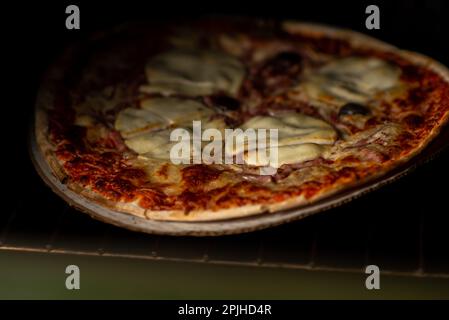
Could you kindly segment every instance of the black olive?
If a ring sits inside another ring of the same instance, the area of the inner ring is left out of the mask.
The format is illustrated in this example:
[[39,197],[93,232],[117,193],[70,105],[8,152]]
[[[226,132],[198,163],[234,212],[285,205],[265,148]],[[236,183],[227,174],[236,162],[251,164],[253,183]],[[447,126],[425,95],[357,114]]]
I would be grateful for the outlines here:
[[347,103],[341,107],[339,112],[339,116],[350,115],[368,115],[370,112],[369,108],[360,104],[356,103]]
[[302,60],[301,56],[298,53],[294,52],[284,51],[286,52],[282,52],[276,55],[275,60],[288,62],[293,64],[294,63],[300,63]]
[[240,107],[240,103],[237,99],[224,95],[213,95],[215,96],[210,96],[209,98],[213,106],[217,107],[225,111],[234,111],[239,109]]

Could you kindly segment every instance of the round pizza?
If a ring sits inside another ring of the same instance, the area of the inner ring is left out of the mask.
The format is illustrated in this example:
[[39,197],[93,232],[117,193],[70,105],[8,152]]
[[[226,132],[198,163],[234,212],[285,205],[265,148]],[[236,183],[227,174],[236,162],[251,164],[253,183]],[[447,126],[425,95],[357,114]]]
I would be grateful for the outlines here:
[[92,203],[122,213],[150,220],[195,221],[228,219],[258,214],[268,215],[281,210],[309,205],[339,192],[359,186],[390,171],[420,152],[438,133],[449,117],[449,71],[431,58],[405,51],[358,33],[314,24],[245,20],[205,19],[197,22],[169,24],[131,24],[95,34],[83,43],[70,47],[47,73],[39,96],[36,110],[35,131],[37,145],[53,175],[70,190]]

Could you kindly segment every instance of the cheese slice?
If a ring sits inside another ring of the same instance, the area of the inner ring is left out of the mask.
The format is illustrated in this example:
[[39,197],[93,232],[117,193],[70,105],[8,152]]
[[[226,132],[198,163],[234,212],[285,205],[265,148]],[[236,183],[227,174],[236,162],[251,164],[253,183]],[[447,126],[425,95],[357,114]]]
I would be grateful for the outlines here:
[[[337,133],[329,124],[321,120],[294,112],[289,112],[275,116],[256,116],[241,125],[241,130],[253,129],[257,131],[259,129],[278,129],[278,138],[277,145],[280,147],[284,146],[310,143],[317,144],[333,144],[337,138]],[[231,150],[228,143],[226,152],[234,154],[238,154],[248,149],[251,149],[251,145],[257,147],[256,141],[252,141],[257,136],[247,136],[243,145],[239,145],[233,144]],[[269,138],[269,130],[265,133]]]
[[164,98],[152,98],[146,99],[141,102],[141,108],[146,111],[156,114],[170,124],[174,124],[182,122],[190,122],[211,116],[213,111],[197,101],[189,99],[183,99],[168,97]]
[[[337,133],[329,124],[319,119],[293,112],[289,112],[275,116],[257,116],[244,123],[241,127],[243,129],[278,129],[278,142],[268,140],[266,148],[252,149],[258,146],[257,142],[252,144],[247,143],[242,146],[234,146],[233,150],[225,150],[234,154],[239,154],[243,153],[243,157],[246,164],[257,166],[269,166],[277,168],[285,164],[298,163],[315,159],[320,156],[326,150],[328,145],[332,145],[337,140]],[[277,148],[277,155],[273,156],[274,148]]]
[[[185,129],[189,136],[189,140],[184,142],[189,144],[187,155],[183,154],[178,158],[184,161],[193,154],[193,148],[200,149],[201,143],[192,145],[190,139],[192,131],[192,122],[199,119],[205,123],[204,129],[217,127],[221,131],[225,125],[223,118],[210,119],[214,112],[196,100],[165,97],[167,98],[151,98],[143,100],[140,105],[141,109],[133,108],[128,108],[121,111],[118,115],[115,122],[115,127],[125,139],[125,144],[131,149],[143,157],[148,159],[171,160],[178,160],[177,154],[170,155],[172,148],[180,141],[170,141],[171,128],[176,127]],[[201,154],[200,150],[195,154]]]
[[208,119],[214,112],[206,107],[201,103],[197,101],[188,99],[168,98],[152,98],[146,99],[141,102],[141,109],[133,108],[127,108],[121,111],[117,116],[115,123],[115,129],[119,131],[125,138],[144,132],[158,130],[181,123],[190,123],[194,120]]
[[277,148],[277,161],[270,162],[270,154],[274,152],[273,148],[258,150],[251,150],[244,154],[244,160],[246,164],[256,166],[269,166],[274,168],[278,168],[285,164],[299,163],[315,159],[321,156],[328,147],[311,143],[306,143],[304,144],[288,145]]
[[146,66],[146,75],[149,84],[141,88],[142,91],[153,93],[157,92],[167,95],[176,93],[191,96],[209,95],[218,92],[223,92],[232,96],[235,96],[239,90],[245,74],[245,69],[242,63],[236,58],[222,52],[206,50],[182,50],[178,49],[162,53],[150,59]]
[[115,122],[115,129],[119,131],[123,137],[127,137],[143,132],[162,128],[168,124],[167,120],[152,112],[148,110],[142,109],[131,108],[127,108],[118,113]]
[[278,129],[278,145],[280,146],[303,143],[332,144],[336,139],[336,132],[329,124],[321,120],[301,114],[292,112],[290,112],[285,114],[277,116],[257,116],[244,123],[241,127],[245,129],[251,128],[256,129]]
[[383,91],[389,90],[399,85],[400,69],[380,59],[374,58],[352,57],[334,61],[322,67],[305,78],[305,81],[300,85],[305,91],[309,98],[337,104],[348,102],[365,103]]
[[[255,140],[253,145],[247,140],[240,146],[233,142],[234,149],[224,151],[242,156],[246,164],[257,166],[269,166],[277,168],[285,164],[302,162],[312,160],[320,156],[325,150],[327,145],[333,144],[337,138],[337,134],[331,126],[322,120],[294,112],[287,112],[276,116],[256,116],[244,123],[239,129],[244,133],[248,129],[253,129],[257,134],[251,138],[259,139],[258,129],[278,129],[278,141],[270,141],[270,131],[266,132],[267,144],[259,149],[251,149],[251,145],[257,148],[261,146],[260,142]],[[172,152],[173,147],[181,141],[169,141],[173,128],[153,131],[142,131],[150,126],[174,124],[184,129],[188,138],[184,142],[188,144],[187,153],[179,155],[180,163],[187,163],[185,159],[190,160],[193,154],[200,154],[206,142],[196,144],[191,142],[192,132],[190,119],[195,118],[204,119],[205,114],[210,117],[209,110],[202,110],[206,107],[195,101],[190,101],[185,111],[181,110],[181,106],[186,106],[180,103],[187,101],[171,98],[163,98],[159,99],[150,99],[141,105],[142,109],[124,109],[116,122],[117,130],[121,129],[122,134],[132,132],[132,135],[125,135],[125,144],[145,159],[155,159],[167,161],[172,161],[178,160],[177,155]],[[220,144],[225,143],[225,150],[228,146],[227,140],[229,137],[222,134],[226,126],[223,118],[208,119],[203,122],[202,130],[217,129],[221,134],[219,138],[225,137],[225,141],[220,141]],[[121,124],[128,117],[132,120],[133,126]],[[275,161],[270,156],[277,153]],[[141,121],[137,120],[138,116],[142,116]],[[174,105],[174,111],[168,107]],[[179,113],[185,117],[178,117]]]
[[74,124],[79,126],[86,127],[90,127],[95,125],[96,121],[91,115],[87,114],[77,113],[75,117]]
[[165,155],[170,149],[166,147],[170,144],[170,133],[167,129],[162,131],[154,132],[147,132],[133,137],[125,140],[125,144],[131,149],[139,154],[152,153],[156,155],[161,156],[165,158]]
[[[170,138],[172,132],[171,128],[159,131],[153,132],[148,132],[137,135],[125,140],[125,144],[131,149],[140,155],[141,158],[150,159],[155,159],[169,161],[183,160],[182,155],[171,154],[172,148],[181,141],[171,141]],[[195,144],[192,145],[190,138],[184,141],[187,147],[186,150],[190,150],[189,151],[186,157],[189,162],[193,152],[193,148],[198,148]]]

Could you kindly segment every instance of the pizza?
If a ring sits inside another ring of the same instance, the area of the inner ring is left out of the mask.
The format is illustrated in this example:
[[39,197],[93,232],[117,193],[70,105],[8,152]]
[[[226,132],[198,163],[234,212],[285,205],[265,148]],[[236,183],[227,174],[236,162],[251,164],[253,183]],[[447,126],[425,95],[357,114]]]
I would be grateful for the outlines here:
[[[129,24],[95,34],[84,43],[70,47],[48,72],[43,81],[36,109],[35,134],[38,147],[54,175],[66,186],[89,201],[122,213],[152,220],[188,221],[220,220],[273,212],[309,205],[332,195],[364,184],[389,172],[418,154],[439,132],[449,118],[449,71],[431,58],[400,49],[356,32],[313,24],[247,20],[205,19],[200,21],[168,24]],[[277,145],[262,145],[262,151],[277,152],[277,162],[269,162],[250,156],[249,139],[238,147],[228,149],[225,142],[228,130],[276,130]],[[193,134],[195,123],[201,123],[201,134],[208,132],[224,134],[210,141],[216,147],[209,158],[193,158],[207,149],[208,141],[201,141],[186,151],[181,158],[174,157],[173,133],[177,128]],[[224,151],[234,162],[225,162],[217,150]],[[261,168],[272,168],[271,173],[261,174]]]

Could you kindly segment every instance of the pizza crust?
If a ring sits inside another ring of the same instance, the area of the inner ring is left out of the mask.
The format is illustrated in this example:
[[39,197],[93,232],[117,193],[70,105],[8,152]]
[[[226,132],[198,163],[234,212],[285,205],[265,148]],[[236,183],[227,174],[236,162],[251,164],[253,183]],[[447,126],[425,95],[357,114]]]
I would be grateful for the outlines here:
[[[405,157],[396,161],[365,180],[348,185],[335,186],[331,189],[321,190],[311,198],[307,199],[302,196],[290,198],[281,202],[264,205],[248,205],[232,208],[222,209],[215,211],[207,210],[191,211],[187,214],[181,210],[171,210],[165,211],[144,209],[139,206],[137,200],[133,202],[114,202],[91,190],[84,188],[77,184],[68,182],[67,187],[77,193],[100,205],[122,213],[152,220],[167,221],[204,221],[223,220],[246,217],[258,214],[267,214],[308,205],[348,188],[352,188],[362,185],[383,175],[399,165],[409,160],[424,149],[440,131],[443,126],[449,119],[449,111],[447,111],[430,133],[416,148]],[[416,64],[425,66],[438,73],[449,84],[449,70],[438,62],[426,56],[412,52],[400,50],[393,46],[354,31],[314,24],[289,21],[284,23],[285,30],[292,33],[298,32],[323,35],[345,39],[354,46],[370,47],[375,49],[393,52]],[[60,161],[55,157],[54,148],[47,137],[48,120],[47,115],[48,107],[52,105],[54,99],[53,90],[54,86],[62,77],[69,53],[47,73],[37,99],[35,118],[35,129],[34,134],[39,151],[43,155],[53,174],[62,184],[66,183],[66,175]]]

